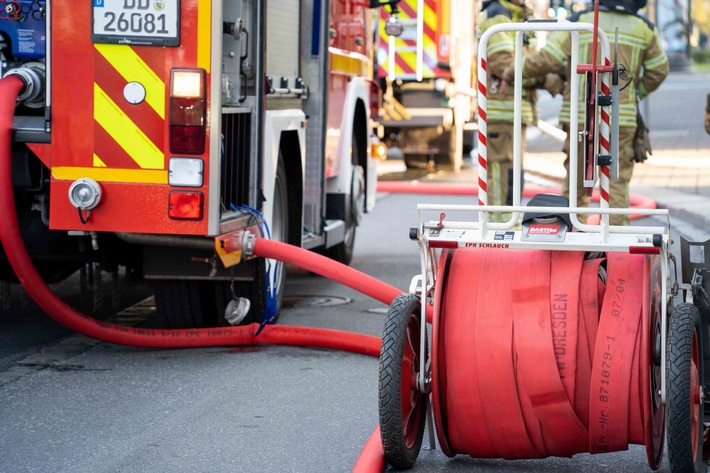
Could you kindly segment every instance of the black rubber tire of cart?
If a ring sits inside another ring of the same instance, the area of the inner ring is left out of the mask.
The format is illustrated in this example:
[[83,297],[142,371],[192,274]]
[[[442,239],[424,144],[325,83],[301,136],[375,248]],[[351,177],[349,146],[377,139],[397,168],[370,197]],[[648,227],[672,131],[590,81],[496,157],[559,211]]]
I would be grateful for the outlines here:
[[[419,298],[411,294],[401,294],[395,298],[389,307],[382,338],[379,372],[379,412],[381,437],[386,462],[396,469],[407,469],[413,467],[421,448],[425,426],[427,403],[427,396],[416,388],[416,375],[419,371],[421,326]],[[425,355],[427,350],[425,341]]]
[[703,408],[701,396],[701,389],[703,385],[701,325],[699,311],[693,304],[683,303],[676,306],[671,313],[667,349],[667,432],[670,473],[688,473],[705,472],[706,468],[702,459],[703,453]]

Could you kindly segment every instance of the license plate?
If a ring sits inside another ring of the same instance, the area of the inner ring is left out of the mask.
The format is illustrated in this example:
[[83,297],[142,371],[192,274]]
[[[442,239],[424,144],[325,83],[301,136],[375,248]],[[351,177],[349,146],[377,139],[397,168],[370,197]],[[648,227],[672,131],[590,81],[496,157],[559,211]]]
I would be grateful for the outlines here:
[[179,22],[180,0],[93,0],[92,15],[92,42],[97,43],[111,43],[137,45],[178,46],[180,42],[179,35]]

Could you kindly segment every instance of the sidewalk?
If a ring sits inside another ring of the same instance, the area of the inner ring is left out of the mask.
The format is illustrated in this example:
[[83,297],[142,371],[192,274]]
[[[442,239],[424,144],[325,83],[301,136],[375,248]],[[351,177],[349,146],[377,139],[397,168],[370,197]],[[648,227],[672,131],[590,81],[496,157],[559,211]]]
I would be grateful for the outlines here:
[[[669,209],[672,215],[703,228],[710,228],[710,149],[701,150],[659,150],[645,162],[635,166],[629,192],[649,197],[655,200],[659,208]],[[557,153],[527,153],[525,159],[525,168],[530,180],[548,181],[560,185],[564,178],[565,173],[563,165],[564,155],[561,151]]]
[[[696,150],[659,150],[645,162],[635,166],[634,173],[631,184],[631,193],[652,198],[660,208],[670,209],[671,215],[701,228],[710,229],[710,148]],[[449,182],[462,184],[469,183],[473,186],[477,185],[477,166],[469,166],[456,173],[434,173],[430,174],[425,171],[407,170],[402,160],[387,160],[377,164],[381,180],[407,180]],[[524,164],[526,180],[528,184],[561,188],[565,173],[563,165],[564,157],[563,152],[527,152]]]

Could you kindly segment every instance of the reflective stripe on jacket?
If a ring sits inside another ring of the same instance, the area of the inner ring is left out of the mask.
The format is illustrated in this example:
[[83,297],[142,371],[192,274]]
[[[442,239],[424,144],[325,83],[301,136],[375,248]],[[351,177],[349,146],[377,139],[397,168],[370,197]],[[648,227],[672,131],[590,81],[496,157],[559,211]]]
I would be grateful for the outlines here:
[[[599,26],[606,34],[611,44],[612,56],[615,30],[618,27],[618,62],[626,67],[627,74],[634,79],[632,84],[620,92],[619,125],[623,127],[636,127],[637,99],[641,99],[659,87],[669,72],[669,63],[661,45],[656,27],[646,19],[632,14],[610,11],[601,6],[599,13]],[[540,77],[547,73],[560,71],[563,67],[567,68],[567,78],[571,77],[568,63],[571,53],[571,34],[567,32],[555,32],[539,53],[524,57],[524,77]],[[579,64],[591,63],[591,51],[592,33],[579,33],[580,54]],[[569,123],[570,109],[570,95],[568,86],[565,91],[560,122]],[[570,21],[593,23],[593,10],[571,16]],[[585,81],[583,75],[580,79],[580,103],[578,107],[580,120],[584,117],[584,93]],[[599,51],[598,62],[602,59]],[[624,82],[620,80],[620,85],[624,86]]]

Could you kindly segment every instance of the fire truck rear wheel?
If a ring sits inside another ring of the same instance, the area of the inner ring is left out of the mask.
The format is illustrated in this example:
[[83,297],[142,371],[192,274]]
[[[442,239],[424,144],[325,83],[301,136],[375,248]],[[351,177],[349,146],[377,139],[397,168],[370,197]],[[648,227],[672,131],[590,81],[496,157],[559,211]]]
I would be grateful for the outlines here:
[[[255,322],[261,323],[268,306],[267,297],[268,278],[267,269],[274,272],[275,300],[271,302],[275,304],[274,313],[269,314],[275,318],[271,322],[275,321],[280,313],[286,273],[284,263],[274,261],[266,262],[263,258],[254,259],[254,280],[250,282],[234,282],[234,296],[239,297],[247,297],[250,301],[250,308],[247,315],[240,325],[249,324]],[[269,230],[271,239],[280,242],[288,242],[289,213],[288,204],[289,197],[287,176],[282,156],[280,154],[274,185],[273,205],[271,226]],[[214,296],[219,325],[228,325],[224,315],[225,310],[232,297],[232,291],[231,282],[216,282],[214,290]]]
[[155,296],[156,309],[163,323],[169,327],[177,329],[198,328],[215,325],[215,320],[206,320],[202,302],[204,298],[207,283],[202,281],[182,280],[157,280],[152,283]]
[[[267,265],[265,259],[259,258],[247,264],[253,264],[254,281],[246,282],[214,281],[169,280],[156,280],[153,284],[157,311],[165,324],[171,328],[199,328],[229,325],[224,316],[226,307],[234,297],[245,297],[251,301],[249,312],[240,324],[248,324],[261,321],[267,305]],[[273,216],[270,232],[272,240],[287,242],[288,220],[288,191],[285,167],[280,157],[275,180]],[[271,261],[270,270],[275,271],[276,303],[274,318],[279,316],[285,276],[284,264]]]

